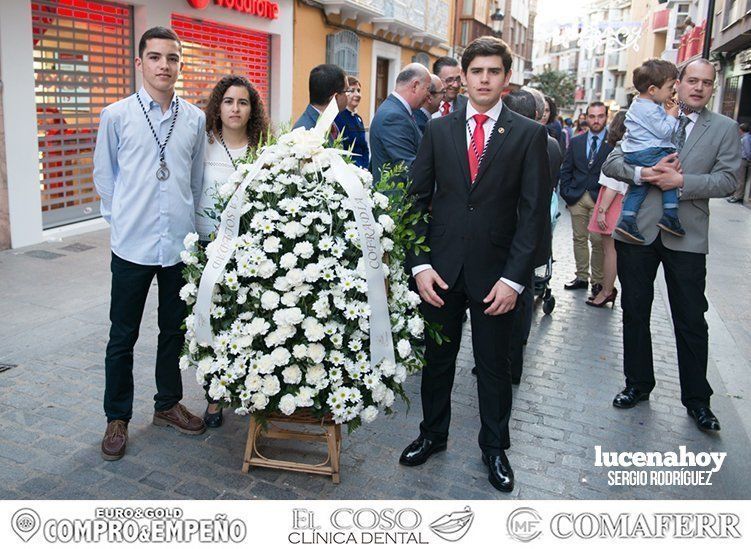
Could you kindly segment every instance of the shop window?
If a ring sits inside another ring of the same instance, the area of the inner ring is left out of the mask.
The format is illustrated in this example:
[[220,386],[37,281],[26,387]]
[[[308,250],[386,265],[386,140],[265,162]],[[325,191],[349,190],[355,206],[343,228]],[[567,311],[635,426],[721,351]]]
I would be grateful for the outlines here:
[[133,19],[131,7],[104,1],[74,0],[36,0],[31,3],[33,51],[39,156],[39,185],[41,196],[43,227],[49,228],[100,216],[97,196],[93,182],[93,153],[96,133],[102,108],[134,93],[133,42]]
[[327,35],[327,47],[326,58],[328,63],[337,65],[343,69],[348,75],[355,76],[359,76],[359,37],[352,31],[343,30],[335,34]]
[[200,20],[174,14],[170,23],[182,41],[184,68],[177,85],[177,92],[185,99],[202,108],[207,104],[210,93],[217,82],[226,75],[235,74],[247,77],[258,91],[268,111],[270,103],[270,38],[268,34],[240,27]]

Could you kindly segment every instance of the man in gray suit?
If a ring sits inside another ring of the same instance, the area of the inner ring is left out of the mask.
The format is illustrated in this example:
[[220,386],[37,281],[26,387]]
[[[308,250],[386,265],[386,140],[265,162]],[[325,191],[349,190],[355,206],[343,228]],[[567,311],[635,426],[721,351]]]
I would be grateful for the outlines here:
[[416,156],[418,147],[422,136],[412,112],[423,104],[429,92],[431,81],[430,74],[424,66],[418,63],[410,63],[397,76],[395,89],[379,107],[375,114],[370,127],[371,170],[375,182],[380,180],[382,168],[386,165],[393,167],[402,162],[408,170]]
[[[708,247],[709,198],[726,197],[734,191],[741,158],[737,122],[706,109],[712,94],[716,74],[713,65],[702,58],[683,66],[676,85],[681,112],[674,139],[678,153],[667,157],[651,168],[636,168],[624,163],[620,145],[611,153],[603,165],[602,173],[634,185],[650,184],[651,188],[637,217],[638,227],[644,227],[645,245],[627,243],[616,233],[617,267],[622,290],[625,389],[614,398],[613,405],[619,408],[630,408],[647,399],[655,385],[650,328],[650,320],[654,281],[659,264],[663,265],[676,338],[682,403],[702,431],[720,431],[720,423],[710,409],[711,388],[706,377],[708,353],[708,328],[704,316],[708,306],[704,293]],[[662,213],[661,190],[680,188],[679,214],[686,231],[685,237],[679,238],[660,231],[657,226]]]

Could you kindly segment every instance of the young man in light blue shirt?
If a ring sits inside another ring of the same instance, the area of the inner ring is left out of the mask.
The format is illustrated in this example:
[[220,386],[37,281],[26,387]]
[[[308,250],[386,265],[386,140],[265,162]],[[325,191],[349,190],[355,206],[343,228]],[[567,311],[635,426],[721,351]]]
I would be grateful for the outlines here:
[[202,190],[205,137],[205,117],[202,111],[175,95],[175,84],[182,68],[180,40],[173,30],[161,26],[147,30],[140,40],[136,67],[143,76],[143,86],[138,93],[106,107],[101,114],[94,159],[94,182],[101,199],[101,214],[111,226],[112,276],[110,317],[111,323],[110,336],[106,351],[104,408],[108,423],[101,447],[102,457],[110,462],[124,456],[133,405],[133,353],[146,300],[153,277],[157,277],[159,292],[158,324],[159,330],[156,366],[155,425],[170,426],[186,434],[197,435],[205,430],[204,422],[179,403],[183,396],[179,360],[184,342],[183,324],[186,314],[185,303],[179,298],[183,265],[180,256],[185,236],[195,230],[195,216]]
[[[678,70],[674,64],[660,59],[649,59],[634,71],[633,82],[639,94],[633,101],[626,115],[625,122],[627,132],[621,145],[626,163],[634,166],[652,167],[664,157],[677,151],[675,142],[679,128],[678,113],[678,105],[672,101]],[[649,189],[649,185],[633,185],[629,190],[623,202],[621,219],[614,230],[634,243],[644,243],[644,238],[641,234],[636,223],[636,217]],[[663,192],[663,214],[658,226],[663,230],[675,236],[684,236],[685,232],[680,223],[678,216],[678,193],[674,188]],[[685,141],[685,123],[683,129]]]

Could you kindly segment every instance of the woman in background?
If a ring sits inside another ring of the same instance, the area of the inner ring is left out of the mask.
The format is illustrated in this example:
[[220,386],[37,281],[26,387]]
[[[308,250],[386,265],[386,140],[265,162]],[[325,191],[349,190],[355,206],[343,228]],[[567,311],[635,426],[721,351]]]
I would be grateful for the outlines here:
[[335,124],[343,132],[342,144],[345,149],[351,149],[353,153],[352,159],[355,164],[360,167],[367,170],[369,166],[370,159],[369,148],[365,135],[365,129],[363,121],[359,114],[355,113],[361,100],[361,85],[358,79],[352,76],[348,76],[348,103],[346,108],[339,113],[335,120]]
[[[215,202],[219,188],[227,181],[239,164],[247,162],[268,131],[268,122],[261,96],[254,87],[244,76],[229,75],[223,78],[213,88],[205,110],[206,118],[206,145],[204,161],[203,191],[199,204],[196,226],[200,241],[205,246],[211,239],[219,224],[219,213],[215,209]],[[222,408],[207,395],[208,405],[204,415],[204,422],[208,428],[220,427],[223,421]]]
[[[621,212],[622,200],[628,189],[627,184],[601,174],[598,182],[601,186],[593,214],[588,226],[589,231],[601,235],[604,256],[602,288],[598,294],[587,301],[587,305],[594,307],[604,307],[608,302],[614,307],[617,290],[614,285],[617,273],[616,251],[612,234]],[[613,118],[608,128],[607,141],[613,148],[621,140],[626,130],[625,125],[625,111],[621,110]]]

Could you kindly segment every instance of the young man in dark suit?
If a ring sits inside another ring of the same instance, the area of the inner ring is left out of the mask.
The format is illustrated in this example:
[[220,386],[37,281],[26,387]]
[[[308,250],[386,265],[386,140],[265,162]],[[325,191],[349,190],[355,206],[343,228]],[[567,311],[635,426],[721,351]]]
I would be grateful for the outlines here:
[[[566,290],[586,289],[590,280],[592,284],[592,292],[595,296],[601,288],[604,258],[601,241],[598,234],[590,233],[587,226],[592,215],[600,188],[599,180],[602,164],[613,149],[607,142],[607,132],[606,127],[608,112],[607,106],[600,102],[593,102],[587,108],[586,113],[589,131],[572,139],[569,147],[566,151],[560,174],[560,195],[565,200],[571,216],[573,235],[573,244],[576,267],[576,277],[564,286]],[[591,255],[589,245],[591,241]]]
[[489,466],[489,481],[497,490],[512,491],[515,477],[504,451],[510,447],[509,422],[513,387],[508,362],[509,339],[517,297],[531,277],[537,248],[544,230],[551,197],[551,186],[547,150],[546,128],[503,107],[501,93],[511,77],[512,53],[504,41],[491,37],[481,37],[467,46],[462,58],[462,74],[470,96],[468,106],[428,124],[411,172],[413,182],[408,194],[415,198],[414,209],[430,218],[415,225],[416,234],[425,237],[431,251],[407,257],[422,301],[422,310],[426,320],[440,325],[448,340],[441,345],[426,336],[426,366],[422,375],[421,393],[423,416],[419,437],[404,450],[399,461],[408,467],[424,463],[433,453],[446,449],[449,429],[452,387],[462,328],[462,317],[468,305],[470,312],[481,421],[479,440],[483,461]]

